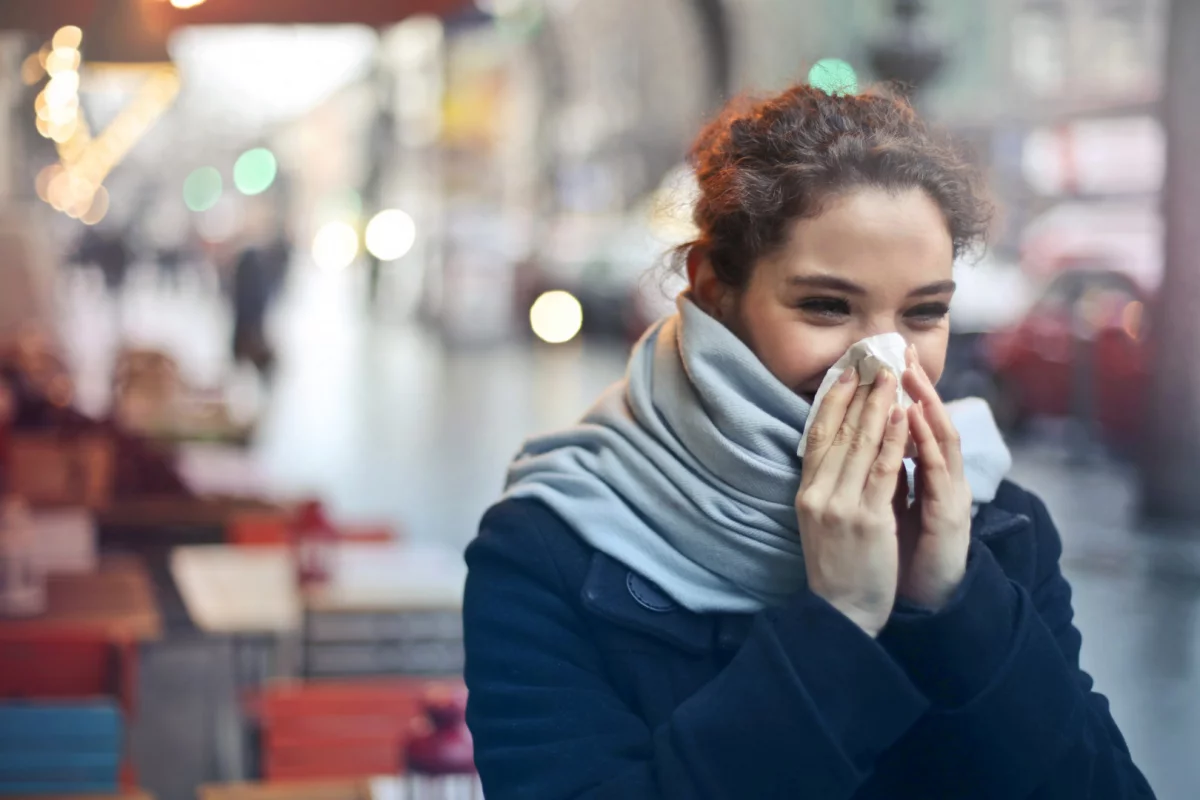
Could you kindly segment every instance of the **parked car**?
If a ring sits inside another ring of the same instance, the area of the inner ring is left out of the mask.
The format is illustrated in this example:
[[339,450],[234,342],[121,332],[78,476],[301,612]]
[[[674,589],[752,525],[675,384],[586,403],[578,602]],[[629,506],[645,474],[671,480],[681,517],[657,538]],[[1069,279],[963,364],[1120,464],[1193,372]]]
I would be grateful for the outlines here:
[[1099,262],[1077,262],[1051,280],[1027,313],[1014,323],[984,336],[981,352],[992,373],[987,396],[1002,427],[1014,430],[1031,417],[1079,417],[1093,425],[1102,436],[1117,444],[1130,443],[1136,438],[1144,400],[1143,391],[1150,360],[1145,312],[1150,300],[1149,292],[1126,273]]

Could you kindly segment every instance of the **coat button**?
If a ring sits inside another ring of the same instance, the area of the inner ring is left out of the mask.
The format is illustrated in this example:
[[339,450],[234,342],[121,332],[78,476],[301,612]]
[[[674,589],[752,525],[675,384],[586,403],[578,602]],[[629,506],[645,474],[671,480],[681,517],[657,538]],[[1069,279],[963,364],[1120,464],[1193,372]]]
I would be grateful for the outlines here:
[[676,603],[655,585],[635,572],[631,571],[627,574],[626,583],[628,591],[638,604],[647,609],[655,612],[664,613],[676,609]]

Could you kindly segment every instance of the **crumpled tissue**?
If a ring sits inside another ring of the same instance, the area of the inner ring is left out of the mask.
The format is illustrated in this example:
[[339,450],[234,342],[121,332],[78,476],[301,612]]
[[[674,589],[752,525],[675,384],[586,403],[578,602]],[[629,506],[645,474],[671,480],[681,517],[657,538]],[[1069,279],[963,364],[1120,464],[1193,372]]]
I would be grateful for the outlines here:
[[[805,428],[798,447],[798,455],[803,456],[806,450],[808,430],[822,404],[824,397],[845,371],[852,366],[858,370],[860,386],[873,384],[880,369],[887,367],[899,378],[906,370],[905,350],[908,344],[901,335],[895,332],[868,337],[854,344],[827,372],[816,394],[805,424]],[[896,392],[896,404],[906,409],[912,405],[913,401],[898,382]]]

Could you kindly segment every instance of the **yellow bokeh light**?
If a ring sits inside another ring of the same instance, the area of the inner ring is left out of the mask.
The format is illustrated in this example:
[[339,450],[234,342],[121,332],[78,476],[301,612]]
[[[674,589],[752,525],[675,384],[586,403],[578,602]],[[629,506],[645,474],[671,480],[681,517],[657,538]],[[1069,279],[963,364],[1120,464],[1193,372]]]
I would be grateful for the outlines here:
[[59,106],[68,104],[77,97],[80,82],[78,71],[66,71],[58,74],[48,83],[44,91],[47,103],[51,106]]
[[81,181],[75,187],[69,204],[65,211],[70,217],[79,219],[89,212],[93,205],[99,188],[85,181]]
[[354,227],[344,222],[330,222],[321,227],[314,238],[312,250],[313,259],[319,268],[328,271],[338,271],[349,267],[357,257],[359,252],[359,237]]
[[76,117],[62,123],[56,122],[51,122],[51,133],[50,138],[57,143],[61,144],[70,140],[76,133],[78,126]]
[[83,34],[82,30],[77,26],[64,26],[56,32],[52,40],[52,47],[55,49],[63,48],[72,49],[78,49],[82,42]]
[[72,72],[77,71],[81,63],[81,56],[79,51],[73,48],[58,47],[54,49],[47,58],[45,71],[53,77],[66,72]]
[[21,68],[21,77],[24,84],[28,86],[33,86],[44,76],[45,70],[37,53],[27,57],[23,62]]
[[196,7],[203,4],[207,0],[169,0],[172,6],[179,9],[188,9]]
[[48,202],[57,210],[63,210],[69,205],[71,197],[71,176],[69,172],[61,169],[51,180],[47,188]]
[[583,313],[581,303],[569,292],[556,290],[547,292],[538,297],[530,309],[530,323],[533,331],[537,337],[550,344],[559,344],[567,342],[574,338],[582,329]]
[[107,214],[110,206],[110,201],[109,194],[104,187],[100,187],[96,192],[92,200],[89,208],[80,218],[83,223],[90,226],[95,225],[102,221]]
[[38,114],[47,118],[54,125],[61,126],[76,122],[79,117],[79,105],[77,100],[59,107],[48,108],[45,115]]
[[38,174],[35,181],[35,185],[37,194],[40,199],[45,202],[49,202],[50,197],[49,192],[50,185],[53,180],[63,169],[59,164],[53,164],[42,169]]
[[1138,301],[1130,301],[1123,309],[1121,315],[1122,328],[1131,339],[1138,339],[1141,333],[1142,322],[1144,313],[1144,307],[1142,302]]
[[365,242],[368,252],[381,261],[393,261],[401,258],[411,250],[415,242],[416,236],[415,224],[410,215],[401,210],[393,209],[380,212],[369,223],[365,232]]
[[61,169],[49,182],[47,189],[48,202],[57,210],[70,213],[74,217],[80,216],[89,209],[97,189],[96,185],[83,177],[67,169]]

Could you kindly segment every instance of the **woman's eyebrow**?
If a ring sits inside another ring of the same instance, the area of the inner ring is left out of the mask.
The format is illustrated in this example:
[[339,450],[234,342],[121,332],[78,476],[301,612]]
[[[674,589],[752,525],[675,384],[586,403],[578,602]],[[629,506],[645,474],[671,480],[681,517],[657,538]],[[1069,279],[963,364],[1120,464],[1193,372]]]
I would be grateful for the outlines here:
[[934,296],[954,292],[956,288],[956,283],[952,280],[947,280],[929,284],[912,290],[908,295],[910,297],[919,297]]
[[856,295],[866,294],[867,290],[861,286],[845,279],[832,275],[799,275],[789,276],[787,280],[788,285],[809,288],[823,289]]
[[[789,276],[787,280],[788,285],[808,288],[829,290],[854,295],[862,295],[868,293],[865,288],[853,282],[834,275],[817,274],[815,275],[799,275]],[[954,292],[957,284],[952,280],[944,280],[916,288],[908,293],[908,297],[923,297],[940,295]]]

